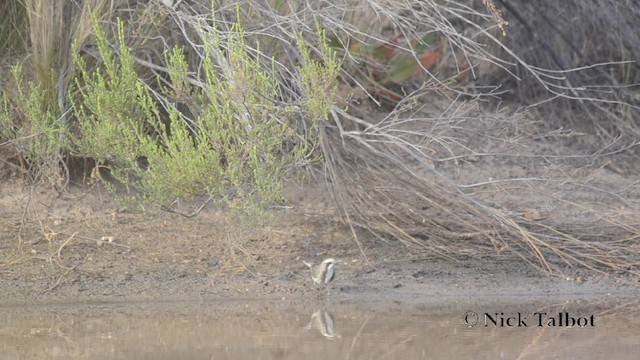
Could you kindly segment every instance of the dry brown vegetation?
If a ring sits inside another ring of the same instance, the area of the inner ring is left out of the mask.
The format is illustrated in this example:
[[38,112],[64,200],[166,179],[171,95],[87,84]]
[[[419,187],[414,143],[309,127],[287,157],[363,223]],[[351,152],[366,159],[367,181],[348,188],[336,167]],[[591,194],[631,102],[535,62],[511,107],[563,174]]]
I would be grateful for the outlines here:
[[[75,50],[97,67],[102,63],[92,33],[88,4],[104,26],[115,50],[116,17],[126,21],[126,44],[132,51],[142,84],[150,89],[161,107],[176,106],[185,122],[191,123],[201,111],[199,100],[170,80],[165,50],[184,45],[189,66],[185,89],[204,89],[202,32],[217,32],[223,41],[231,36],[233,24],[240,20],[246,31],[249,55],[275,74],[281,92],[271,101],[282,106],[296,106],[309,99],[300,85],[299,65],[305,61],[295,40],[299,32],[318,57],[322,56],[316,24],[341,45],[335,48],[343,66],[339,96],[325,120],[299,113],[289,141],[306,140],[314,156],[322,156],[322,166],[304,164],[312,175],[328,181],[343,219],[352,226],[367,229],[379,236],[390,236],[417,252],[434,253],[447,258],[509,252],[544,271],[561,274],[563,266],[577,266],[608,274],[640,276],[640,210],[637,162],[638,106],[637,73],[637,34],[625,25],[614,28],[612,19],[623,19],[640,10],[637,4],[626,0],[626,8],[603,0],[586,6],[579,1],[552,2],[537,8],[527,2],[477,1],[338,1],[333,4],[309,1],[215,1],[215,26],[208,1],[94,1],[57,3],[33,0],[28,3],[31,71],[40,85],[49,90],[63,123],[73,123],[68,97],[73,86],[74,69],[69,53]],[[439,63],[402,83],[381,81],[377,74],[394,71],[395,65],[353,50],[355,43],[381,50],[385,45],[418,60],[427,51],[439,54]],[[231,77],[222,55],[215,65],[223,78]],[[69,164],[67,154],[60,150],[59,165]],[[523,100],[521,104],[496,102],[499,98]],[[381,103],[387,108],[386,115],[370,108]],[[317,93],[330,91],[330,84],[318,84]],[[613,182],[605,175],[612,170],[619,175]],[[371,107],[358,107],[358,101]]]

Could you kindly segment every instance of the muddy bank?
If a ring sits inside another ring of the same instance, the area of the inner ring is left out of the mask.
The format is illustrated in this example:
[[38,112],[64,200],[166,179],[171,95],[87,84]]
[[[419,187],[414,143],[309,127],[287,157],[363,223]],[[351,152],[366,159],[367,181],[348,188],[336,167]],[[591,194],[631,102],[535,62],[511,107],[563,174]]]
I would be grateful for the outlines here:
[[512,299],[516,301],[528,301],[545,298],[610,298],[640,295],[637,279],[613,278],[577,269],[565,269],[564,276],[549,276],[528,266],[513,256],[472,256],[451,260],[445,260],[426,254],[413,253],[392,240],[380,239],[364,233],[359,234],[360,248],[348,228],[339,221],[323,195],[306,194],[306,204],[274,210],[272,216],[262,224],[231,226],[227,214],[210,207],[191,219],[169,212],[142,213],[124,209],[103,190],[95,188],[90,191],[79,189],[65,197],[46,191],[31,193],[29,212],[24,210],[30,194],[17,184],[13,183],[2,187],[0,202],[3,214],[0,229],[0,304],[15,304],[91,301],[157,300],[203,301],[213,299],[317,300],[326,298],[326,289],[313,283],[303,260],[320,261],[327,257],[340,258],[335,281],[330,284],[331,299],[338,301],[413,301],[439,302],[445,299]]
[[[360,231],[355,236],[338,215],[323,181],[310,180],[303,186],[286,183],[284,193],[288,205],[273,208],[265,218],[240,220],[210,203],[194,216],[184,217],[200,208],[204,200],[175,202],[169,212],[119,202],[97,183],[73,184],[59,194],[48,183],[32,189],[19,179],[14,167],[0,161],[0,304],[22,304],[83,301],[163,300],[200,301],[210,299],[325,299],[326,289],[313,283],[303,260],[318,262],[330,257],[342,260],[331,288],[331,299],[353,301],[403,300],[438,301],[444,299],[515,299],[525,301],[542,298],[639,296],[640,282],[636,268],[611,267],[620,271],[607,276],[578,267],[568,268],[556,263],[563,274],[554,277],[535,269],[512,253],[529,254],[536,246],[512,237],[501,243],[473,242],[474,236],[451,231],[457,238],[444,237],[430,249],[455,245],[454,258],[444,259],[428,252],[408,249],[397,240]],[[604,252],[631,261],[637,248],[637,194],[635,181],[639,174],[633,154],[613,152],[605,157],[568,156],[555,165],[543,159],[550,154],[586,154],[597,144],[593,137],[582,136],[580,141],[526,142],[536,156],[520,158],[485,157],[439,164],[437,169],[484,204],[504,213],[505,219],[524,219],[544,230],[546,225],[570,234],[587,232],[594,243],[600,237],[610,242]],[[509,146],[494,149],[471,131],[468,141],[481,143],[487,152],[511,154]],[[616,224],[630,234],[621,237],[593,225],[597,223]],[[582,243],[572,254],[584,261],[589,255],[590,245]],[[482,133],[493,127],[490,122],[465,124]],[[537,181],[512,183],[508,180],[541,179],[548,176],[557,180],[548,183]],[[563,189],[556,186],[570,179],[586,179]],[[545,249],[548,254],[566,244],[558,243]],[[433,213],[442,221],[449,213]],[[553,171],[562,173],[561,177],[553,178]],[[423,236],[433,229],[421,229]],[[424,172],[424,164],[414,166]]]

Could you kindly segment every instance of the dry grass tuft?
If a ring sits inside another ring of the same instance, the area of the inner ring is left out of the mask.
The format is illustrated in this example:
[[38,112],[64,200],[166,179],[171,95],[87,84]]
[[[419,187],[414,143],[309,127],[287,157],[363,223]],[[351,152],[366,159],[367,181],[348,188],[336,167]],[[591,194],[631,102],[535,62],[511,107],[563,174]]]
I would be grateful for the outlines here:
[[[477,256],[515,254],[528,264],[545,272],[562,275],[565,268],[578,267],[604,274],[640,275],[640,209],[633,189],[638,186],[631,181],[626,192],[617,191],[602,183],[599,175],[603,168],[589,164],[600,163],[613,154],[595,154],[577,158],[571,155],[549,154],[540,138],[572,135],[544,133],[525,116],[511,113],[479,114],[468,103],[432,117],[403,114],[400,110],[360,131],[342,131],[337,127],[324,127],[322,147],[326,161],[325,170],[343,216],[350,225],[364,228],[379,236],[392,235],[409,248],[451,258],[462,256]],[[518,166],[530,167],[525,178],[508,173]],[[472,178],[475,173],[488,180],[464,185],[460,179]]]

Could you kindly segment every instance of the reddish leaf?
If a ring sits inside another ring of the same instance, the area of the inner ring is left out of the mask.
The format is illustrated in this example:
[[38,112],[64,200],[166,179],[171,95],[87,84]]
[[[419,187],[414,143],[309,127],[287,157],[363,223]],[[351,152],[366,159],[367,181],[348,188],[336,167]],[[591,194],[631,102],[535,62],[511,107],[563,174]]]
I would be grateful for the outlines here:
[[425,68],[429,68],[436,64],[442,55],[441,51],[437,50],[422,55],[416,60],[413,56],[407,55],[391,67],[388,76],[388,80],[395,83],[401,83],[421,72]]

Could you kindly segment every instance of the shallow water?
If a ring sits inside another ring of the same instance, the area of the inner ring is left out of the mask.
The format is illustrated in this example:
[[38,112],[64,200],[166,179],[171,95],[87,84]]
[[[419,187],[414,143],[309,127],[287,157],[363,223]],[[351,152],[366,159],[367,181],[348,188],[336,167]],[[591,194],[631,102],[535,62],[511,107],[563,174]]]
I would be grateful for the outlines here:
[[[321,301],[314,303],[239,301],[207,301],[199,303],[136,303],[74,304],[24,307],[18,306],[0,307],[0,359],[346,359],[637,359],[640,346],[640,304],[637,300],[540,302],[534,303],[472,303],[453,300],[445,304],[392,302],[388,303],[342,303]],[[566,325],[572,318],[577,323],[573,326]]]

